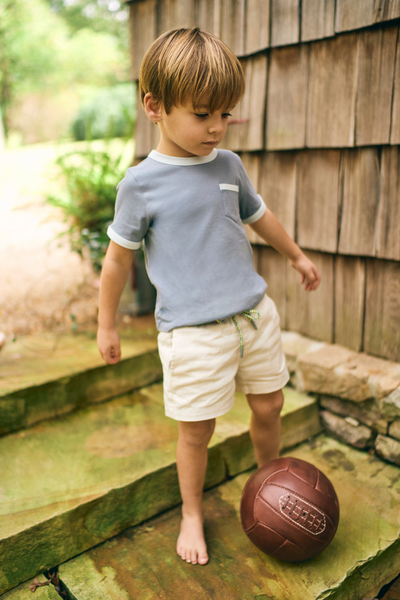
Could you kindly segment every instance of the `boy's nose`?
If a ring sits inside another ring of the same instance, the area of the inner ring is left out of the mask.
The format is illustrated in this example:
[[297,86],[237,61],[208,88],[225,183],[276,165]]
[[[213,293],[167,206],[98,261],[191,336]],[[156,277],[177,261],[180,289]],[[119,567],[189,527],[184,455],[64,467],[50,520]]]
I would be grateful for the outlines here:
[[222,122],[218,121],[215,122],[210,124],[209,131],[209,133],[219,133],[223,130],[223,126]]

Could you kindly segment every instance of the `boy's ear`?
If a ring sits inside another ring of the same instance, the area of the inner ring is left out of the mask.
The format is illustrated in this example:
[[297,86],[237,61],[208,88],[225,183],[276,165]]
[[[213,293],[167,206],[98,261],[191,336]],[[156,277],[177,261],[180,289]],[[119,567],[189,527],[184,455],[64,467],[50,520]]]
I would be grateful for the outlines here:
[[144,98],[144,108],[146,113],[150,120],[156,123],[162,120],[162,112],[160,104],[157,102],[151,93],[147,93]]

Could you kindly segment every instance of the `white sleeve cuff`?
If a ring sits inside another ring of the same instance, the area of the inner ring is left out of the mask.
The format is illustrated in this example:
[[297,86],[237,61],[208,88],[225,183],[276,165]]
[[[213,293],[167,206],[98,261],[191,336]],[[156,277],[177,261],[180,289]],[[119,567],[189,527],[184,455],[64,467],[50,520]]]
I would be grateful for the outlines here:
[[139,249],[142,245],[142,241],[138,242],[129,241],[122,237],[111,229],[111,225],[107,230],[107,234],[110,238],[112,240],[117,244],[125,248],[135,250]]
[[259,196],[261,203],[260,208],[252,215],[246,219],[241,221],[244,224],[251,224],[257,221],[262,217],[266,210],[266,206],[264,203],[263,199]]

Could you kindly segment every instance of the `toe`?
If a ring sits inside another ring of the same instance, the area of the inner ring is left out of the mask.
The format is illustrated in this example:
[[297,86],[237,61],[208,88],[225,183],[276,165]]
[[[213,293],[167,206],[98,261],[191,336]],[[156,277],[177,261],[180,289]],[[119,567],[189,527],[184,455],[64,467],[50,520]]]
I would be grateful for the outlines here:
[[185,553],[184,549],[180,548],[177,552],[181,559],[184,560],[186,559],[185,554]]
[[202,565],[208,564],[207,563],[209,559],[207,554],[205,554],[198,557],[198,563]]

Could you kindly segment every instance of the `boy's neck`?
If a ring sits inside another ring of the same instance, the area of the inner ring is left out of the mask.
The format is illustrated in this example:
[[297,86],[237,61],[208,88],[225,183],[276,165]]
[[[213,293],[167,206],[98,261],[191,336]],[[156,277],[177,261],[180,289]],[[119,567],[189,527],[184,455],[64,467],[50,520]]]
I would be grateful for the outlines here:
[[161,139],[156,149],[156,151],[160,154],[167,156],[179,158],[190,158],[197,157],[197,155],[188,152],[178,146],[170,144],[165,143],[163,139]]

